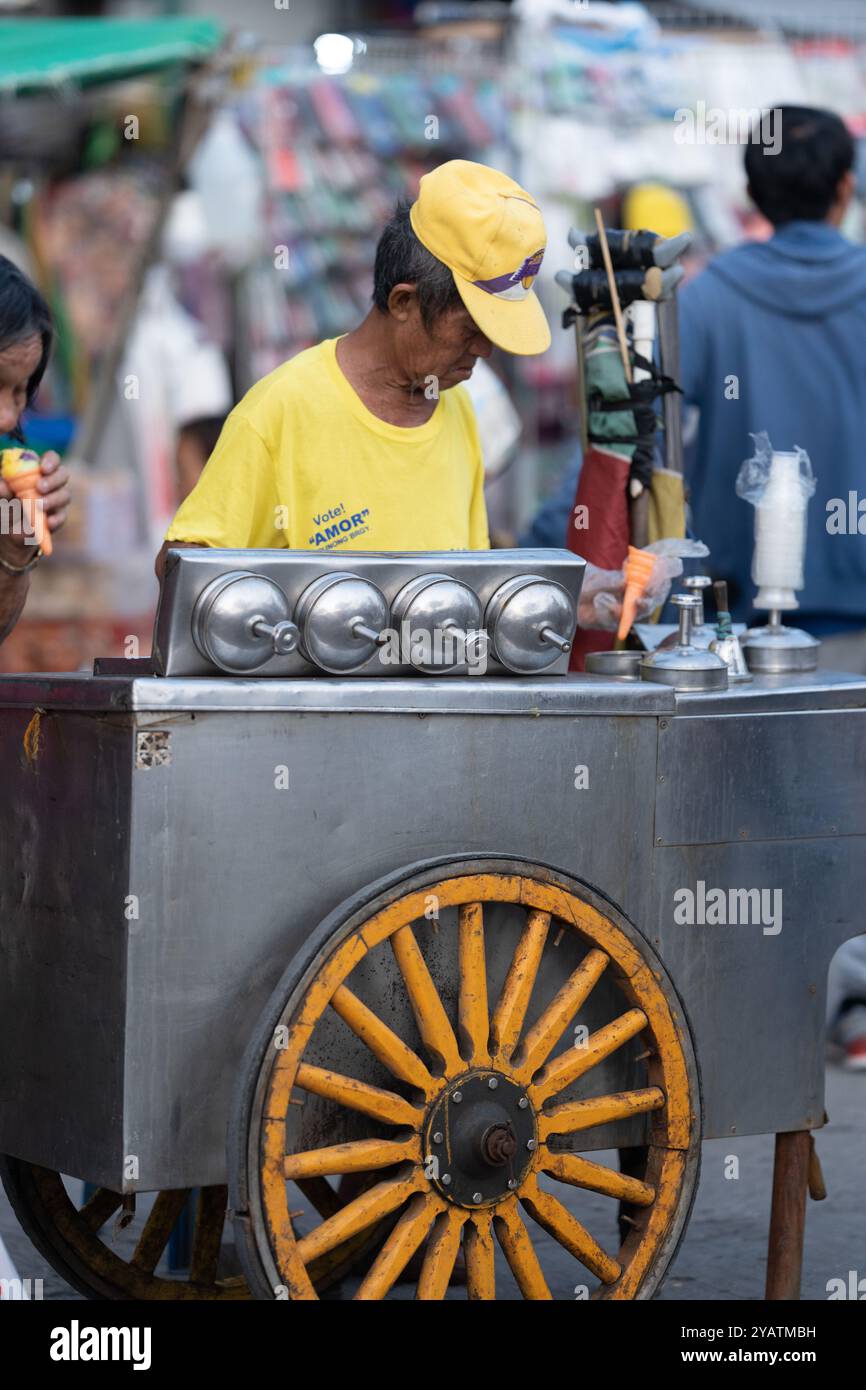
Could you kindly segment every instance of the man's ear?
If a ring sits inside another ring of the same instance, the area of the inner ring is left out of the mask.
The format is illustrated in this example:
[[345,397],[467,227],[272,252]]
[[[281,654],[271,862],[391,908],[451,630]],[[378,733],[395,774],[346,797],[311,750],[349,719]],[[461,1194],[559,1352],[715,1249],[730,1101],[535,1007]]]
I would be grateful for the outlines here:
[[411,283],[401,283],[394,286],[388,295],[388,307],[390,314],[401,322],[406,322],[411,315],[418,310],[417,290],[415,285]]
[[837,185],[837,200],[840,205],[843,214],[847,209],[856,192],[857,184],[857,176],[855,170],[851,169],[844,174]]

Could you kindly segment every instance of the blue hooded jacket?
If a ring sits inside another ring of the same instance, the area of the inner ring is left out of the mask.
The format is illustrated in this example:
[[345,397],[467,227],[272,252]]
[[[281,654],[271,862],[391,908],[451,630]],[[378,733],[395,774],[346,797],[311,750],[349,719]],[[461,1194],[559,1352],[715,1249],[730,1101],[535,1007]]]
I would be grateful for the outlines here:
[[[741,245],[720,255],[680,292],[681,378],[686,400],[701,407],[696,456],[687,468],[694,534],[710,547],[710,572],[732,581],[735,617],[748,620],[755,591],[751,578],[755,509],[735,495],[734,485],[741,463],[754,452],[749,434],[765,430],[775,450],[806,449],[818,484],[808,507],[805,588],[799,594],[800,608],[789,620],[818,633],[866,627],[866,500],[859,534],[856,500],[866,499],[866,248],[852,246],[836,229],[822,222],[797,221],[782,226],[767,243]],[[841,498],[849,518],[845,535],[828,532],[828,503]],[[736,376],[739,398],[726,399],[726,385]],[[852,520],[848,493],[856,493]]]

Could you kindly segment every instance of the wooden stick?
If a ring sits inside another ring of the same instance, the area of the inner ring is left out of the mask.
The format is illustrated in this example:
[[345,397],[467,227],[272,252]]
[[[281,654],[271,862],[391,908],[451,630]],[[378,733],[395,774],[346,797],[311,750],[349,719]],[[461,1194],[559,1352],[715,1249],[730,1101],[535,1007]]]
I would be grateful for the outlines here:
[[624,322],[605,229],[600,209],[596,207],[594,211],[602,255],[608,280],[615,322],[623,364],[626,381],[630,386],[632,382],[632,371],[629,356]]
[[586,387],[585,354],[583,331],[580,314],[576,313],[574,324],[578,369],[578,388],[580,428],[582,457],[585,457],[588,450],[588,411]]

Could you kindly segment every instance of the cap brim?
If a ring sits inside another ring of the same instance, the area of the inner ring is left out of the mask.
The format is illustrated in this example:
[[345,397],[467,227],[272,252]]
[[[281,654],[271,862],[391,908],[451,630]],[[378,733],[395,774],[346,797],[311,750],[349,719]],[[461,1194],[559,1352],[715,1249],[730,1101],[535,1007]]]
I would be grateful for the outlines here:
[[542,306],[533,289],[522,300],[502,300],[454,273],[455,284],[466,308],[479,328],[493,344],[512,354],[533,355],[546,351],[551,343],[550,329]]

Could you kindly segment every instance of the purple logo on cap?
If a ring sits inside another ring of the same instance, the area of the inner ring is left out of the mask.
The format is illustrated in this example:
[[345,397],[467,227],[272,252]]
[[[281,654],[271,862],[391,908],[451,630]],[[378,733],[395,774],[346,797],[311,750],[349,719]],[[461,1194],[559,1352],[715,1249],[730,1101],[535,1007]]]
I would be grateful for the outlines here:
[[475,280],[473,284],[489,293],[503,298],[522,299],[527,295],[534,279],[538,272],[544,255],[544,247],[526,258],[522,264],[516,271],[485,280]]

